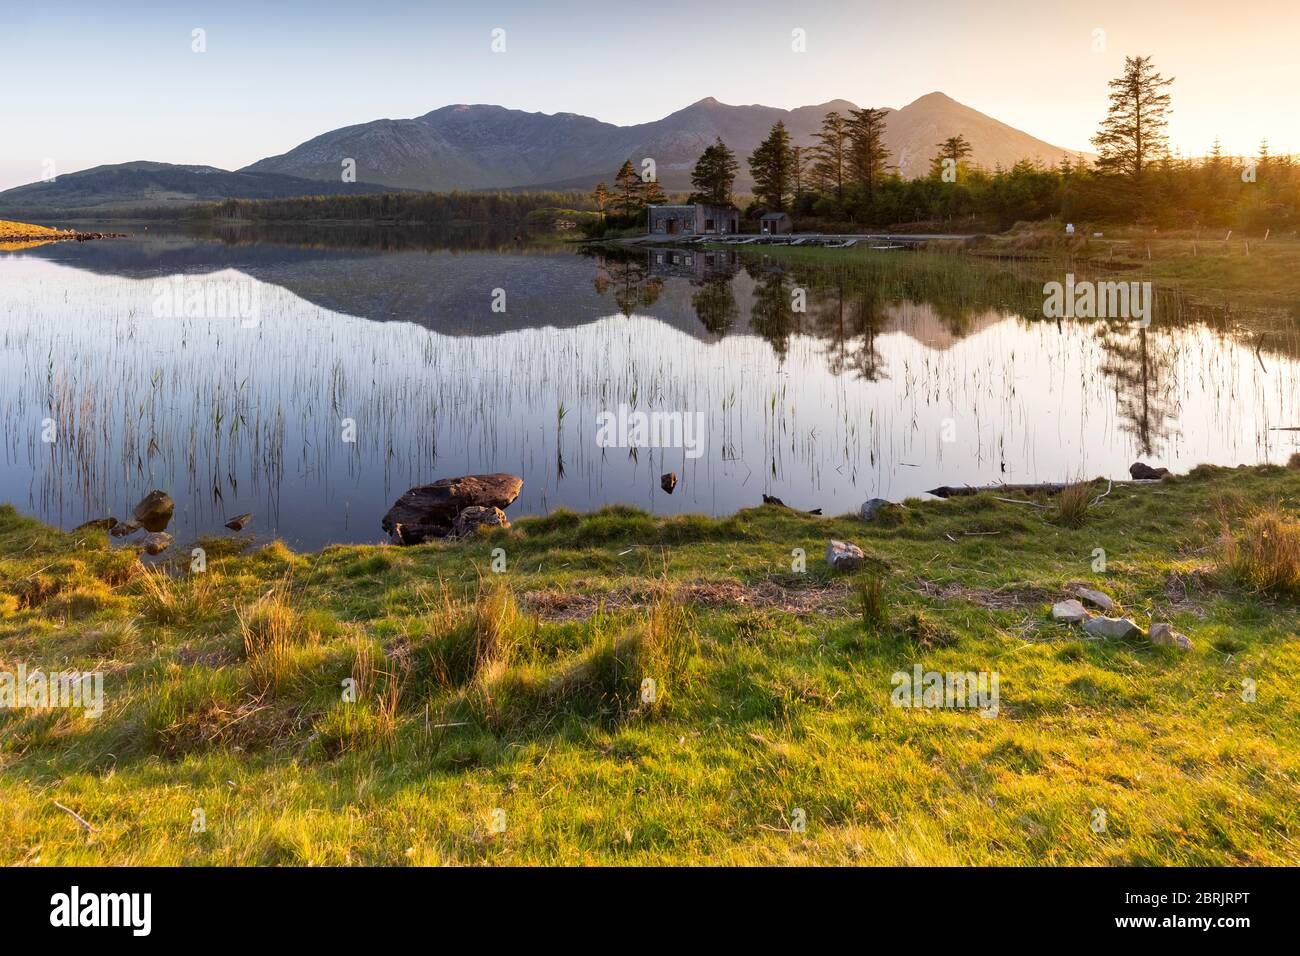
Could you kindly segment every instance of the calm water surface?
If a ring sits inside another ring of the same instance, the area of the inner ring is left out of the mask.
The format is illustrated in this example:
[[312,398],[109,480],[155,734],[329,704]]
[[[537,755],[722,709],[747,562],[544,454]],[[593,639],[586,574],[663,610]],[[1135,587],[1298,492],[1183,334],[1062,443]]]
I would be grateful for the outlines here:
[[[782,267],[758,255],[650,250],[615,257],[510,246],[350,235],[200,238],[154,229],[124,241],[58,244],[0,253],[0,499],[64,529],[108,513],[121,518],[152,488],[168,491],[179,504],[173,530],[181,541],[220,531],[225,518],[251,510],[253,531],[303,547],[381,540],[380,517],[407,487],[447,476],[488,471],[517,472],[525,484],[511,517],[624,502],[659,513],[731,513],[771,493],[798,507],[850,512],[869,496],[899,500],[942,484],[1053,481],[1095,475],[1123,478],[1135,458],[1182,470],[1196,464],[1283,461],[1297,449],[1300,419],[1300,338],[1284,321],[1259,346],[1224,319],[1162,296],[1148,330],[1120,322],[1043,321],[1042,281],[997,267],[903,252],[847,253],[843,268]],[[703,455],[690,459],[684,449],[600,448],[596,416],[619,407],[704,415]],[[660,491],[659,476],[672,469],[680,478],[674,495]]]

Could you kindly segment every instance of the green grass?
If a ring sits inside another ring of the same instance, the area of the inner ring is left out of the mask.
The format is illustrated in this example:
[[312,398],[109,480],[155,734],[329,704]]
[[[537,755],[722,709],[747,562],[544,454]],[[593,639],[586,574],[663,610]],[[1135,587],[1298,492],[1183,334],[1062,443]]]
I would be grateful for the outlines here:
[[[339,546],[300,556],[277,544],[246,553],[210,547],[207,575],[153,576],[99,532],[64,535],[0,507],[0,668],[99,669],[105,674],[105,713],[95,721],[75,711],[0,711],[0,864],[434,864],[445,863],[1282,864],[1300,861],[1300,647],[1294,594],[1254,588],[1240,549],[1223,549],[1260,521],[1294,521],[1300,501],[1300,469],[1206,469],[1142,489],[1117,488],[1069,526],[1048,510],[1003,504],[985,496],[907,504],[878,525],[763,506],[726,518],[658,518],[627,508],[525,519],[484,539],[403,549]],[[1167,619],[1195,642],[1191,653],[1135,642],[1095,642],[1049,620],[1049,606],[1076,580],[1108,591],[1141,623]],[[918,665],[934,671],[997,671],[1001,713],[891,707],[891,675]],[[856,542],[868,555],[860,572],[832,575],[821,557],[829,537]],[[507,549],[507,573],[490,572],[494,547]],[[1106,810],[1106,832],[1091,830],[1096,807]],[[1096,548],[1106,550],[1106,571],[1092,570]],[[794,832],[795,808],[806,814],[807,830]],[[90,821],[88,833],[56,801]]]

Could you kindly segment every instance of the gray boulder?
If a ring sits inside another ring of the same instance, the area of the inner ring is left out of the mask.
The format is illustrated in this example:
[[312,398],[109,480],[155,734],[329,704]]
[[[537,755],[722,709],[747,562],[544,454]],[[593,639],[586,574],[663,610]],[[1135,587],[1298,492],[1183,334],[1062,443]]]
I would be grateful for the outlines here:
[[1082,586],[1076,586],[1073,591],[1082,601],[1107,613],[1113,610],[1116,606],[1116,602],[1108,595],[1102,592]]
[[1154,644],[1175,647],[1181,650],[1192,650],[1193,646],[1191,641],[1184,635],[1176,631],[1169,623],[1156,623],[1152,622],[1148,631],[1148,639]]
[[138,521],[132,518],[117,523],[111,527],[110,534],[114,537],[126,537],[133,534],[142,528],[142,524]]
[[160,531],[147,534],[143,540],[143,545],[146,552],[151,555],[156,555],[161,553],[171,546],[174,537],[169,533]]
[[1071,624],[1078,624],[1086,621],[1093,615],[1077,600],[1071,599],[1054,604],[1052,611],[1052,616],[1055,621]]
[[1143,635],[1141,629],[1132,621],[1126,618],[1116,618],[1097,616],[1083,623],[1083,630],[1091,636],[1109,640],[1121,640]]
[[860,516],[865,521],[873,521],[881,511],[892,506],[893,503],[887,500],[879,498],[872,498],[863,503],[860,509]]
[[862,565],[865,555],[862,549],[851,543],[835,540],[830,540],[827,545],[826,556],[827,563],[834,569],[844,571],[850,571],[858,569]]

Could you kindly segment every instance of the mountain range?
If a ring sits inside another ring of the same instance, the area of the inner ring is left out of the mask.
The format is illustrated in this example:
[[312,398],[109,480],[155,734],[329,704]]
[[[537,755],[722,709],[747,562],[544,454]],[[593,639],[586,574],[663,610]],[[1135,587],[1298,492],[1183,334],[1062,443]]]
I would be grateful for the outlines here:
[[[734,106],[708,97],[657,121],[621,127],[581,115],[529,113],[490,105],[452,105],[409,120],[380,120],[323,133],[285,153],[246,166],[244,172],[270,172],[321,180],[337,179],[343,158],[356,159],[359,178],[395,186],[434,191],[525,188],[591,188],[598,180],[609,182],[624,160],[655,159],[658,179],[667,190],[688,190],[690,171],[703,149],[720,137],[741,160],[736,190],[747,192],[753,184],[745,161],[778,120],[784,121],[794,145],[809,146],[825,115],[833,110],[846,114],[857,106],[844,99],[788,110],[759,105]],[[991,168],[1027,158],[1054,164],[1068,151],[1038,139],[936,92],[887,113],[885,143],[905,178],[925,174],[941,140],[961,133],[973,146],[973,162]]]
[[[741,162],[735,190],[744,194],[753,186],[745,160],[778,120],[785,122],[795,145],[810,146],[824,116],[833,109],[845,114],[856,105],[843,99],[789,110],[759,105],[727,105],[708,97],[654,122],[622,127],[573,113],[532,113],[491,105],[450,105],[411,119],[383,119],[326,132],[276,156],[268,157],[232,173],[212,167],[143,162],[98,167],[0,193],[0,211],[177,205],[223,198],[273,198],[297,195],[403,189],[435,191],[589,189],[599,181],[610,183],[624,160],[654,159],[659,182],[669,191],[689,190],[690,171],[704,147],[721,137]],[[1051,166],[1067,152],[936,92],[887,113],[884,138],[893,162],[906,178],[925,174],[941,140],[961,134],[973,145],[972,162],[988,168],[1033,158]],[[343,183],[341,174],[345,161],[354,160],[357,183]]]

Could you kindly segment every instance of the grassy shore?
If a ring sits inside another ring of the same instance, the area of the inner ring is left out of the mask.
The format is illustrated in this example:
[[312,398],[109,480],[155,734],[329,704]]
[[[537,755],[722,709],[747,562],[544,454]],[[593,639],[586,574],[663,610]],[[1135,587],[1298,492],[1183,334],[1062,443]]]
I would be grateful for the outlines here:
[[[1036,223],[971,242],[936,241],[927,245],[928,254],[946,253],[965,261],[993,260],[1017,266],[1024,275],[1058,280],[1069,271],[1152,283],[1156,293],[1180,293],[1196,304],[1229,311],[1249,323],[1264,316],[1300,319],[1300,240],[1292,236],[1230,236],[1227,230],[1197,233],[1188,231],[1162,233],[1136,227],[1107,228],[1096,238],[1088,229],[1067,237],[1059,226]],[[742,248],[743,255],[766,255],[778,260],[817,266],[839,266],[858,259],[903,253],[878,253],[865,248],[834,249],[774,246]]]
[[[432,864],[447,863],[1280,864],[1300,861],[1299,468],[1268,467],[1204,469],[1154,485],[1091,492],[1027,506],[983,495],[890,508],[876,522],[811,516],[769,504],[728,518],[658,517],[627,509],[520,519],[513,529],[470,541],[410,548],[334,546],[312,555],[230,539],[205,541],[206,572],[144,568],[133,548],[112,548],[102,530],[63,534],[0,507],[0,669],[99,670],[105,674],[102,716],[71,710],[0,710],[0,864]],[[1073,581],[1110,592],[1138,622],[1169,621],[1193,640],[1194,650],[1086,638],[1048,615]],[[954,708],[914,709],[891,706],[894,673],[922,671],[998,673],[998,716]],[[868,554],[861,571],[833,573],[821,558],[829,537],[857,542]],[[505,572],[491,569],[496,548],[504,549]]]

